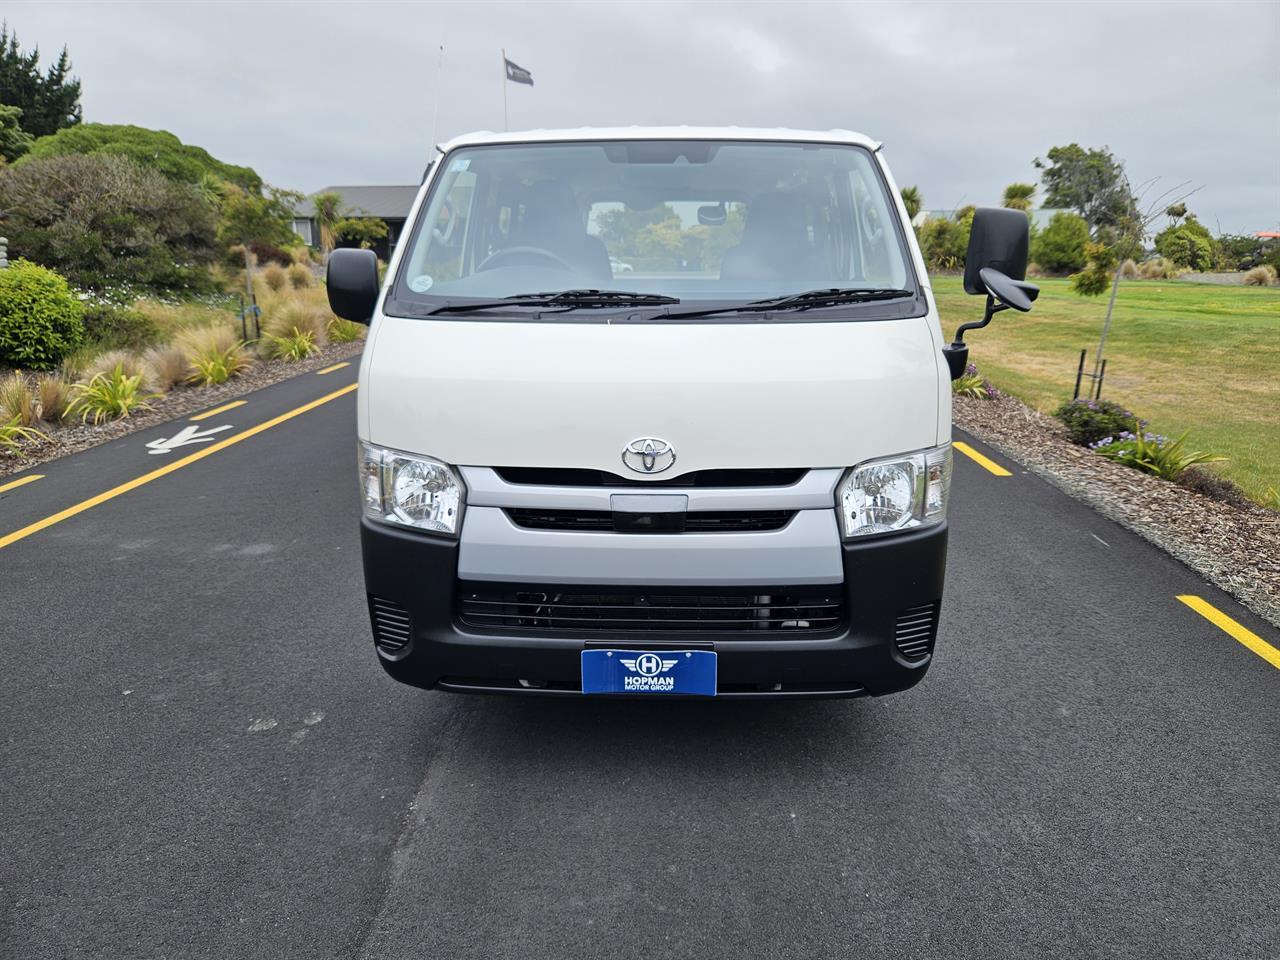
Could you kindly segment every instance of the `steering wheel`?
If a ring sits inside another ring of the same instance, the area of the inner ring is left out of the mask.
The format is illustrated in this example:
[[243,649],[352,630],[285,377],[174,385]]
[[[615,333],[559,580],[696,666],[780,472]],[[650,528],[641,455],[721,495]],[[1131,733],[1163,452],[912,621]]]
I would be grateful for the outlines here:
[[541,260],[557,269],[573,273],[575,268],[568,262],[556,254],[542,248],[531,246],[513,246],[498,250],[489,256],[476,267],[476,272],[490,270],[505,266],[516,265],[508,261],[532,260]]

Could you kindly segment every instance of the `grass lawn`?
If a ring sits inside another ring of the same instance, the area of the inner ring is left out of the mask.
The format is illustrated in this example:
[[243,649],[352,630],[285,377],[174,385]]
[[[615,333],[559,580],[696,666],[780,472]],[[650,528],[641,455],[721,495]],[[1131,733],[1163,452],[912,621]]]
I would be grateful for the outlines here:
[[[1190,430],[1188,446],[1230,456],[1219,468],[1255,499],[1264,500],[1270,487],[1280,491],[1280,289],[1215,285],[1173,281],[1132,280],[1121,283],[1105,354],[1109,361],[1102,398],[1118,401],[1151,422],[1150,430],[1175,437]],[[967,334],[972,360],[999,388],[1048,413],[1071,396],[1080,349],[1089,348],[1086,370],[1090,369],[1105,315],[1107,296],[1086,299],[1073,294],[1066,280],[1041,280],[1041,296],[1028,315],[1005,310],[987,328]],[[960,322],[981,318],[983,300],[965,295],[960,277],[941,276],[932,282],[948,339]]]

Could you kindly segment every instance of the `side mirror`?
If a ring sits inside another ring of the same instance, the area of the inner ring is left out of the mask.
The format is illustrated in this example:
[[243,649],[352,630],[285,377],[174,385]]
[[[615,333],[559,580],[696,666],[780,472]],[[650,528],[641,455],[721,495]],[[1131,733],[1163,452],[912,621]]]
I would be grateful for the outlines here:
[[985,295],[989,292],[983,283],[980,274],[983,269],[993,268],[1013,280],[1025,280],[1029,251],[1029,218],[1021,211],[1004,208],[978,208],[974,214],[965,263],[964,284],[965,292],[972,295]]
[[1029,219],[1022,211],[1002,208],[980,208],[975,211],[966,258],[964,284],[966,293],[987,296],[983,320],[960,325],[953,342],[943,350],[952,380],[958,379],[964,373],[968,360],[968,348],[963,339],[966,331],[985,327],[996,313],[1011,308],[1026,313],[1039,295],[1039,287],[1025,282],[1029,245]]
[[376,256],[372,250],[348,248],[332,251],[327,265],[326,282],[329,304],[333,313],[342,318],[365,324],[370,323],[379,292],[379,287]]

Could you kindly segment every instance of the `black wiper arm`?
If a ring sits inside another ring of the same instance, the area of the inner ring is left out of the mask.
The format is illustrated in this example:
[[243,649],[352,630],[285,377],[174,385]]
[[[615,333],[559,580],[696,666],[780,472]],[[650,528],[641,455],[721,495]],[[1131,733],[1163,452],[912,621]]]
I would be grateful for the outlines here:
[[516,295],[506,299],[513,300],[526,300],[531,299],[549,302],[555,304],[582,304],[599,303],[607,305],[618,304],[670,304],[680,302],[679,298],[657,294],[612,290],[584,289],[570,289],[565,291]]
[[881,288],[827,288],[813,290],[781,297],[755,301],[747,305],[763,309],[794,309],[845,303],[866,302],[894,299],[912,296],[912,291],[903,289]]
[[850,303],[857,303],[899,299],[915,295],[910,290],[883,288],[831,288],[811,291],[769,299],[754,301],[734,306],[675,312],[668,312],[666,317],[679,319],[730,313],[760,313],[778,310],[808,309]]
[[496,300],[448,303],[428,311],[429,315],[460,312],[468,312],[517,306],[522,307],[559,307],[567,309],[596,306],[601,307],[634,305],[643,306],[680,303],[679,299],[663,295],[613,290],[571,289],[566,291],[518,294]]

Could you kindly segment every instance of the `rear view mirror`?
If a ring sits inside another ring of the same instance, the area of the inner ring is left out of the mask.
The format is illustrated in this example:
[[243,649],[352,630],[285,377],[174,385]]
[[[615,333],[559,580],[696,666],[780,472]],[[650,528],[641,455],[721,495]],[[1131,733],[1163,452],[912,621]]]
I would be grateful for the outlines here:
[[379,292],[377,258],[373,251],[364,249],[339,249],[332,252],[327,265],[326,283],[329,303],[333,313],[342,318],[365,324],[370,323]]
[[1018,282],[1025,279],[1028,259],[1029,243],[1029,219],[1023,211],[1003,208],[978,208],[974,214],[965,264],[964,287],[966,293],[973,295],[986,295],[991,292],[981,278],[981,272],[989,267]]
[[725,224],[727,220],[727,210],[725,204],[721,203],[700,206],[697,211],[697,217],[699,224],[707,226],[720,226]]

